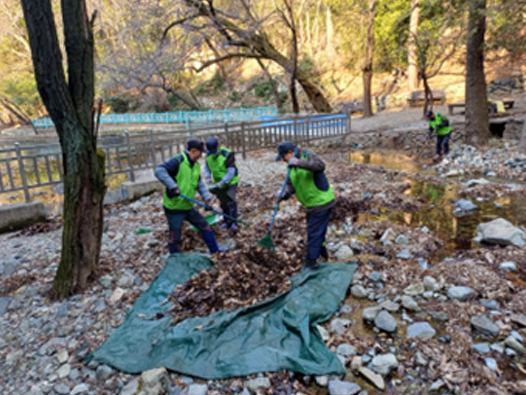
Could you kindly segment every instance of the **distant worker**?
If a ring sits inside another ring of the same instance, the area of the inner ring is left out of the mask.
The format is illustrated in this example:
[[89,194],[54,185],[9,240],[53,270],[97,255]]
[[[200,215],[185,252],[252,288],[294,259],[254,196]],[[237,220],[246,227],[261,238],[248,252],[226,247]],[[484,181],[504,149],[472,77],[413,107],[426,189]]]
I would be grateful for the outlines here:
[[[224,213],[229,216],[237,219],[238,211],[236,200],[236,194],[239,177],[235,159],[235,153],[223,146],[219,147],[219,140],[215,137],[209,137],[206,142],[207,155],[206,158],[206,163],[204,171],[206,180],[211,189],[211,192],[215,194],[220,202],[221,207]],[[234,233],[238,230],[236,222],[224,217],[224,221],[220,228],[224,229],[228,229]],[[211,183],[215,183],[214,188],[210,187]]]
[[204,217],[193,207],[193,203],[180,196],[182,194],[193,199],[197,190],[210,208],[211,198],[206,186],[200,175],[200,165],[198,161],[204,150],[204,144],[202,140],[197,138],[190,138],[187,142],[187,150],[158,166],[155,171],[156,177],[166,186],[163,199],[164,210],[169,226],[169,239],[168,243],[170,253],[179,253],[182,235],[181,230],[184,219],[188,221],[200,231],[203,239],[211,253],[226,251],[218,246],[213,232]]
[[325,163],[311,151],[299,149],[292,142],[284,141],[278,145],[278,154],[275,161],[285,160],[291,168],[290,176],[283,196],[278,198],[277,204],[282,200],[288,200],[294,193],[300,202],[305,206],[307,214],[307,251],[303,270],[318,269],[317,261],[320,255],[328,260],[328,254],[325,244],[326,235],[332,208],[335,204],[335,197],[334,192],[325,174]]
[[431,133],[436,132],[437,136],[436,149],[436,154],[433,160],[439,160],[443,157],[442,154],[442,144],[445,157],[449,152],[449,141],[452,129],[451,128],[448,118],[444,115],[440,113],[435,113],[431,110],[426,113],[426,117],[429,123],[429,139],[433,138]]

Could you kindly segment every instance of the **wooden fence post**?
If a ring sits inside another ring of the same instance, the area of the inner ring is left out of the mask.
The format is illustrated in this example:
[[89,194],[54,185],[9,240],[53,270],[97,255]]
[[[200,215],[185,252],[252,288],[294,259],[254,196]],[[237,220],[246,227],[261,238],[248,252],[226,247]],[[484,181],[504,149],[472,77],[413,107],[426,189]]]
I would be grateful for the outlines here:
[[127,148],[128,166],[130,170],[129,174],[130,180],[131,182],[135,182],[135,178],[133,166],[133,160],[131,150],[131,145],[129,133],[126,129],[125,133]]
[[228,122],[225,122],[224,126],[225,134],[225,144],[227,148],[231,148],[229,142],[230,144],[229,137],[228,126]]
[[241,122],[241,135],[242,153],[242,158],[245,159],[246,159],[246,151],[245,132],[245,123],[243,122]]
[[15,148],[17,156],[19,168],[19,171],[21,176],[23,187],[26,202],[30,202],[30,196],[24,166],[23,160],[22,158],[20,146],[18,142],[15,142]]
[[152,163],[155,169],[157,166],[155,151],[155,145],[153,133],[153,131],[150,127],[149,131],[150,143],[151,147],[152,159]]

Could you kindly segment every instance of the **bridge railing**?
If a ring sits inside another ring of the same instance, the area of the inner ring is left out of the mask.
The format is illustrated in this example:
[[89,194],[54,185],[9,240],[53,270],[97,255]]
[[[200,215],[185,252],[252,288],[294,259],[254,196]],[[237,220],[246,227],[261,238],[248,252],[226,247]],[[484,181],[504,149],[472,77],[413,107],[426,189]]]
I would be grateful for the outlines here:
[[[259,119],[263,116],[273,116],[277,115],[277,107],[256,107],[254,108],[247,108],[216,110],[196,111],[180,111],[160,113],[126,113],[120,114],[114,113],[101,115],[100,120],[100,124],[144,124],[167,123],[184,123],[188,130],[192,124],[205,124],[241,121],[250,121],[255,119]],[[52,120],[48,117],[31,120],[36,128],[48,128],[54,126]]]
[[[217,136],[221,143],[232,149],[244,158],[248,152],[268,148],[274,148],[284,139],[300,144],[315,140],[343,136],[350,133],[351,119],[349,114],[340,113],[327,115],[311,115],[287,117],[267,117],[261,121],[233,123],[196,128],[186,131],[180,131],[138,133],[109,136],[99,139],[98,146],[106,153],[106,175],[127,173],[129,181],[135,181],[138,172],[144,170],[153,168],[184,150],[188,136],[197,136],[205,140],[211,136]],[[16,142],[14,148],[0,149],[0,194],[22,191],[27,202],[31,200],[30,189],[63,183],[63,168],[61,148],[58,143],[42,145],[22,146]]]

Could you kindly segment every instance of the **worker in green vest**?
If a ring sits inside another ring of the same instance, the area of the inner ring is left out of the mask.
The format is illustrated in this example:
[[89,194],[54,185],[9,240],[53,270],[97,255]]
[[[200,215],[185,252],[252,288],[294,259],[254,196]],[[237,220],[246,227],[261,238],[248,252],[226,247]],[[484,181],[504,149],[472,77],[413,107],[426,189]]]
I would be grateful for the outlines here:
[[449,142],[451,134],[452,129],[446,116],[440,113],[435,113],[431,110],[426,113],[426,117],[429,123],[429,139],[432,139],[432,134],[434,131],[437,135],[436,150],[436,154],[433,160],[438,160],[442,158],[442,145],[445,157],[449,152]]
[[[237,219],[238,213],[236,198],[236,192],[239,179],[237,166],[236,165],[234,152],[222,146],[220,148],[218,139],[215,137],[209,137],[206,142],[207,153],[204,171],[206,180],[209,185],[215,184],[211,191],[212,193],[216,194],[224,214]],[[228,229],[232,232],[237,232],[237,225],[235,221],[225,218],[221,228]]]
[[287,200],[294,194],[307,210],[307,252],[304,266],[301,271],[318,268],[317,261],[320,255],[328,260],[328,254],[325,244],[326,235],[332,208],[335,204],[335,197],[334,192],[325,174],[325,163],[311,151],[299,149],[291,141],[284,141],[278,145],[278,154],[275,161],[286,161],[291,169],[290,175],[283,196],[278,196],[278,205],[281,200]]
[[198,190],[210,210],[211,198],[209,192],[201,177],[201,168],[198,162],[204,150],[204,144],[202,140],[197,138],[190,138],[187,142],[187,150],[158,166],[155,172],[156,177],[166,186],[163,198],[164,211],[169,225],[169,239],[168,243],[170,253],[180,253],[181,231],[183,221],[188,221],[200,231],[203,239],[211,253],[221,252],[226,250],[218,246],[213,232],[205,219],[194,207],[193,203],[183,198],[181,194],[193,199]]

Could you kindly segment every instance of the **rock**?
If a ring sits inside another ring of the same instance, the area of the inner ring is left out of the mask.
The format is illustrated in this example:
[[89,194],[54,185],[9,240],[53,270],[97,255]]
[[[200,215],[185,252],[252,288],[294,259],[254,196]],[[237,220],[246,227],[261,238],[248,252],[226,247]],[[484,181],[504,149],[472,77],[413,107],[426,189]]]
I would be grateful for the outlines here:
[[355,347],[349,344],[344,344],[346,343],[338,345],[338,346],[336,350],[336,353],[341,355],[345,357],[350,357],[356,355],[356,351],[357,352]]
[[371,281],[376,282],[377,282],[381,281],[382,277],[382,273],[381,273],[377,271],[372,271],[368,277]]
[[390,242],[394,242],[397,236],[395,232],[394,232],[392,228],[388,228],[383,234],[379,241],[383,244],[384,244],[388,241]]
[[361,367],[359,370],[359,373],[370,382],[378,389],[383,391],[385,388],[385,384],[384,380],[381,375],[377,374],[365,367]]
[[385,331],[386,332],[392,332],[396,331],[397,327],[397,323],[393,316],[389,313],[383,310],[378,313],[378,314],[374,320],[375,326],[381,330]]
[[488,180],[484,179],[472,179],[467,182],[467,188],[472,187],[476,185],[482,185],[491,183]]
[[389,300],[386,300],[381,303],[380,302],[380,307],[390,312],[395,312],[399,310],[400,306],[398,303],[393,302]]
[[420,322],[410,325],[407,329],[407,335],[412,338],[429,339],[433,338],[436,333],[435,329],[427,322]]
[[488,344],[486,343],[476,343],[478,344],[473,344],[472,347],[473,351],[478,353],[481,354],[486,354],[490,352],[490,348]]
[[148,394],[153,393],[150,395],[160,395],[159,392],[163,393],[169,388],[170,384],[170,379],[167,370],[164,368],[157,368],[146,371],[141,374],[141,381],[142,389],[145,390]]
[[395,355],[391,353],[383,354],[375,356],[372,361],[372,368],[375,372],[380,374],[384,376],[388,375],[392,370],[398,367],[399,363]]
[[501,218],[499,218],[490,222],[481,224],[477,228],[477,236],[475,241],[484,243],[500,245],[502,246],[513,245],[522,248],[526,246],[526,234],[520,229],[516,227],[511,223]]
[[328,387],[330,395],[354,395],[361,391],[361,387],[354,383],[344,381],[336,380],[329,380]]
[[323,341],[327,342],[330,338],[330,334],[322,326],[318,325],[316,327]]
[[430,232],[429,228],[426,226],[425,226],[420,229],[423,233],[429,234]]
[[356,372],[361,368],[362,364],[362,357],[358,356],[354,356],[351,361],[351,370],[355,372]]
[[270,378],[266,377],[258,377],[253,379],[247,380],[245,381],[244,386],[250,390],[255,391],[259,388],[261,387],[263,388],[267,388],[271,386]]
[[460,174],[459,170],[454,169],[447,172],[442,176],[447,177],[455,177],[460,175]]
[[409,249],[402,249],[397,255],[396,253],[396,258],[407,260],[411,258],[411,253]]
[[436,279],[434,277],[430,276],[425,276],[423,280],[424,290],[429,291],[435,292],[440,290],[440,285]]
[[523,355],[526,355],[526,349],[518,340],[511,336],[509,336],[505,339],[504,343],[509,347],[515,351]]
[[188,386],[188,390],[187,395],[206,395],[208,391],[208,385],[204,384],[201,384],[193,383]]
[[71,371],[71,365],[69,364],[63,364],[57,371],[57,375],[59,379],[62,379],[68,377]]
[[99,278],[98,282],[105,288],[107,289],[112,287],[113,282],[113,278],[110,276],[104,276],[100,278]]
[[343,314],[348,314],[352,313],[353,310],[352,307],[347,304],[344,304],[340,309],[340,313]]
[[70,393],[70,389],[69,386],[64,383],[59,383],[55,385],[54,384],[53,389],[55,392],[56,393],[60,395],[66,395]]
[[526,327],[526,315],[522,314],[514,314],[510,317],[511,321],[512,321],[525,327]]
[[407,295],[402,295],[401,300],[402,306],[408,310],[417,312],[421,310],[418,304],[412,297]]
[[370,322],[374,321],[377,316],[382,309],[380,306],[373,306],[364,309],[362,314],[363,318],[366,322]]
[[137,395],[139,392],[139,388],[141,387],[139,381],[140,381],[140,377],[136,377],[131,381],[127,384],[125,385],[120,394],[121,395]]
[[323,387],[328,387],[329,377],[325,375],[322,376],[316,376],[315,379],[316,383],[320,386]]
[[498,370],[498,366],[496,360],[493,358],[484,358],[485,363],[488,368],[493,371],[497,371]]
[[521,343],[523,343],[523,339],[521,335],[518,332],[514,331],[510,331],[510,336],[514,337],[515,339]]
[[59,364],[63,364],[64,363],[68,360],[69,356],[68,352],[65,350],[61,350],[56,354],[56,358]]
[[113,373],[114,372],[112,368],[106,365],[99,365],[96,371],[96,376],[98,380],[104,380],[110,377]]
[[447,293],[449,298],[461,301],[466,301],[472,297],[474,293],[474,292],[471,288],[463,286],[456,286],[448,289]]
[[83,394],[89,392],[89,388],[86,384],[82,383],[77,385],[76,385],[71,392],[70,395],[74,395]]
[[357,298],[365,298],[368,296],[368,292],[366,290],[362,285],[358,284],[351,286],[351,294]]
[[429,363],[428,362],[423,356],[420,352],[421,351],[417,351],[415,355],[415,360],[418,365],[425,366]]
[[134,279],[133,275],[129,273],[126,273],[120,277],[117,283],[118,286],[122,288],[128,288],[132,286],[133,284]]
[[109,301],[111,304],[115,304],[116,303],[121,299],[125,292],[123,289],[118,287],[115,290],[111,296]]
[[432,384],[429,389],[430,394],[431,393],[434,392],[438,392],[445,384],[445,382],[443,380],[439,379],[432,383]]
[[490,310],[497,310],[500,308],[499,304],[496,300],[492,300],[480,299],[481,304]]
[[404,291],[403,291],[405,295],[414,296],[420,295],[424,293],[425,291],[424,284],[422,283],[415,283],[417,284],[412,284],[404,289]]
[[516,272],[517,270],[516,264],[513,262],[504,262],[500,264],[500,268],[506,272]]
[[335,259],[340,262],[347,262],[353,258],[354,254],[352,250],[349,246],[345,245],[344,244],[335,254]]
[[471,323],[474,328],[483,334],[493,337],[499,336],[500,331],[500,327],[493,322],[488,316],[484,315],[476,315],[471,318]]
[[330,332],[335,333],[341,335],[351,326],[351,321],[347,319],[336,318],[331,321],[330,328]]
[[400,235],[399,234],[395,240],[395,244],[400,245],[405,245],[409,244],[409,240],[405,235],[401,234]]
[[459,199],[455,205],[455,209],[453,213],[455,215],[465,215],[470,213],[478,209],[478,206],[477,206],[470,201],[463,199]]
[[503,352],[504,354],[504,345],[503,347],[502,343],[493,343],[490,347],[491,350],[502,354]]
[[432,318],[436,320],[436,321],[445,322],[449,321],[449,317],[447,313],[442,311],[429,311],[429,313],[432,317]]
[[9,305],[13,299],[10,297],[0,297],[0,317],[4,315],[7,311],[7,309]]

